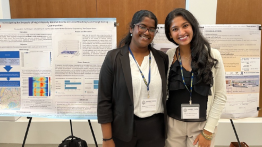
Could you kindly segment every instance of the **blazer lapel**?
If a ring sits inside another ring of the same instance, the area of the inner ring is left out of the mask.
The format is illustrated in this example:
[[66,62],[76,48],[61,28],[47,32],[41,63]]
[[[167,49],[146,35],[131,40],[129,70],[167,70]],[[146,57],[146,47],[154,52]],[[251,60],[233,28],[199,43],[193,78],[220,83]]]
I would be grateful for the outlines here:
[[120,57],[120,59],[124,75],[125,80],[129,94],[131,100],[133,103],[133,93],[132,82],[131,73],[130,64],[129,55],[128,46],[124,46],[126,47],[123,47],[121,51],[122,57]]

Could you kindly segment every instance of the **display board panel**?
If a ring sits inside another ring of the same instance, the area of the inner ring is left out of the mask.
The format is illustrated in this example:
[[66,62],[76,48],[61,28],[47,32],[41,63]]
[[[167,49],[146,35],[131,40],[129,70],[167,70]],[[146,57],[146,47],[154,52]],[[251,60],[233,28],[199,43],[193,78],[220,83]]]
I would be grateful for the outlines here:
[[3,68],[0,68],[0,115],[5,116],[23,116],[42,117],[61,118],[84,119],[96,119],[98,83],[98,78],[101,66],[107,52],[116,46],[116,18],[78,18],[76,19],[22,19],[0,20],[0,66]]
[[[260,17],[262,13],[261,10],[261,0],[240,0],[242,1],[236,0],[229,0],[231,1],[225,0],[218,0],[217,3],[217,7],[216,24],[262,24],[262,18]],[[262,98],[260,94],[260,107],[259,116],[262,117]],[[262,82],[262,79],[260,79],[260,82]],[[261,88],[260,86],[260,90],[261,92]]]
[[[225,69],[226,78],[227,102],[221,118],[230,118],[234,119],[250,117],[257,117],[258,115],[257,107],[259,107],[259,94],[260,72],[260,57],[261,35],[261,25],[255,24],[232,24],[230,25],[201,25],[200,28],[204,37],[208,40],[212,48],[218,49],[222,57]],[[159,30],[157,34],[154,39],[154,47],[165,52],[170,48],[175,48],[176,46],[172,43],[167,40],[165,35],[164,28],[164,24],[158,25]]]

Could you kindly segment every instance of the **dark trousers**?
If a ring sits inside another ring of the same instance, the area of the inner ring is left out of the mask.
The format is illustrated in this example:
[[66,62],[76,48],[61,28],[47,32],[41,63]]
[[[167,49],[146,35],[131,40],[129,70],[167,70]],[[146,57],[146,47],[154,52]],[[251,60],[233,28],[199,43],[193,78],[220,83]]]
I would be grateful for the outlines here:
[[136,116],[134,116],[134,131],[132,139],[128,142],[125,142],[116,138],[113,138],[115,143],[115,146],[118,147],[164,147],[165,145],[164,126],[164,114],[155,114],[155,115],[145,118],[140,118]]

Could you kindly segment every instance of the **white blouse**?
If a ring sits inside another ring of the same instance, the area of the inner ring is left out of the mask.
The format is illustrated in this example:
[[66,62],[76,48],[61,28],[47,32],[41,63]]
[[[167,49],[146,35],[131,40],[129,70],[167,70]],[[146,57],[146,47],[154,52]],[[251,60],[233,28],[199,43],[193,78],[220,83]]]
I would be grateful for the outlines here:
[[[163,105],[162,102],[162,80],[154,57],[152,53],[150,51],[151,57],[151,75],[149,87],[149,95],[150,95],[149,99],[157,99],[156,109],[153,111],[141,111],[141,99],[148,99],[148,94],[147,87],[138,68],[136,61],[135,61],[130,53],[129,54],[131,72],[132,80],[133,93],[134,113],[137,117],[143,118],[151,116],[157,113],[163,113],[164,111]],[[144,75],[145,78],[148,83],[149,63],[149,55],[145,56],[140,67],[139,67]]]

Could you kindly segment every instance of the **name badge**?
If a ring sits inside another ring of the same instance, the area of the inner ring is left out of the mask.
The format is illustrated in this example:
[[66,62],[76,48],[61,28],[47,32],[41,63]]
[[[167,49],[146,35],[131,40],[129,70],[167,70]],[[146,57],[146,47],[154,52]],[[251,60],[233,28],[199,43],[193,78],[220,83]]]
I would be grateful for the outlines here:
[[158,99],[141,99],[141,103],[140,101],[141,107],[141,111],[144,112],[151,111],[155,111],[156,110],[157,100]]
[[181,119],[199,119],[199,117],[200,105],[198,104],[190,104],[192,105],[188,104],[181,104]]

